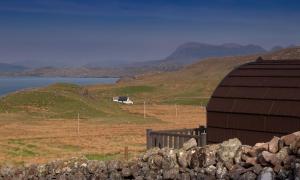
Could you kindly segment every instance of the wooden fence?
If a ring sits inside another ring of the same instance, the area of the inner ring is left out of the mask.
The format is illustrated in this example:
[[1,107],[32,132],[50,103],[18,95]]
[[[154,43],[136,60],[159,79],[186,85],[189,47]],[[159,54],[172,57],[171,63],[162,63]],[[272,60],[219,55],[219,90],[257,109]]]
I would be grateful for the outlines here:
[[154,148],[152,147],[157,147],[161,148],[166,147],[178,149],[182,147],[184,142],[185,142],[192,138],[195,138],[197,142],[198,146],[202,146],[206,145],[206,128],[203,126],[198,127],[200,128],[186,129],[166,130],[156,131],[152,131],[152,129],[148,129],[146,130],[147,136],[147,149]]

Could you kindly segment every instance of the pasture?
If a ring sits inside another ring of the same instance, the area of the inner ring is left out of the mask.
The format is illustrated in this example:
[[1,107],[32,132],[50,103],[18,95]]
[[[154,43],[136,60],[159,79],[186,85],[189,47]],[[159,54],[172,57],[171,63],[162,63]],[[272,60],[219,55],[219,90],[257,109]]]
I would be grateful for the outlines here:
[[143,118],[144,109],[143,105],[121,106],[122,114],[127,114],[123,119],[119,116],[106,117],[80,118],[78,123],[78,118],[59,119],[43,117],[38,116],[34,118],[26,114],[10,112],[1,113],[0,118],[0,163],[15,164],[40,163],[56,159],[61,159],[84,156],[89,159],[107,160],[112,159],[121,159],[124,157],[123,153],[125,146],[128,146],[130,157],[134,156],[145,150],[145,132],[147,128],[158,129],[190,128],[205,124],[205,111],[200,106],[182,105],[177,105],[177,117],[176,112],[175,105],[163,105],[147,104],[146,109],[146,119]]

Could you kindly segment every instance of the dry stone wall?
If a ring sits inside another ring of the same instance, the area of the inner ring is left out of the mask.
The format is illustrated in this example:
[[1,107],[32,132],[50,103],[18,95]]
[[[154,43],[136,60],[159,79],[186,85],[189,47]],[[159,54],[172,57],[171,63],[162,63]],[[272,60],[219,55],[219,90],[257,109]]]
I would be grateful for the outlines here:
[[167,148],[154,148],[149,150],[140,156],[130,161],[120,161],[116,160],[106,161],[94,161],[83,159],[75,159],[54,161],[46,164],[36,165],[32,165],[24,167],[12,167],[6,166],[0,167],[0,179],[91,179],[110,179],[114,180],[123,179],[150,179],[176,179],[185,180],[218,179],[235,179],[246,180],[257,179],[261,180],[284,179],[300,179],[300,131],[281,137],[275,137],[268,142],[264,143],[258,143],[254,146],[242,145],[238,139],[231,139],[220,144],[214,144],[203,147],[197,147],[196,139],[191,139],[184,144],[183,148],[178,150]]

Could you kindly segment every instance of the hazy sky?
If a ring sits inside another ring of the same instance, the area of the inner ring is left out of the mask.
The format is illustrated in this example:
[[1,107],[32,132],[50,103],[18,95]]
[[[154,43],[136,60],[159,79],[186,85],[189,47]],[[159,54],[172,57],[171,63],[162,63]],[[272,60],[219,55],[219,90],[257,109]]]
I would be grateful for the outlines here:
[[209,0],[205,1],[195,0],[87,0],[0,0],[0,62],[21,62],[30,63],[37,61],[45,63],[68,64],[78,65],[96,61],[107,63],[113,61],[139,61],[160,59],[170,54],[179,44],[191,41],[218,44],[232,42],[244,44],[257,44],[267,48],[278,45],[300,44],[300,0]]

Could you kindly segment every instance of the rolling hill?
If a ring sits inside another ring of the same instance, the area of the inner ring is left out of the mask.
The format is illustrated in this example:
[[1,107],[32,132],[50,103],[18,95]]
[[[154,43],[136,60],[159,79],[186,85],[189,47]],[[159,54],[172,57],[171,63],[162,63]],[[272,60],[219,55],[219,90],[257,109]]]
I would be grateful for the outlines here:
[[0,73],[4,73],[15,72],[20,72],[25,70],[27,69],[29,69],[23,66],[18,65],[14,65],[6,63],[0,63]]
[[33,70],[15,74],[13,75],[24,76],[46,76],[81,77],[116,77],[133,76],[147,73],[172,71],[176,71],[184,66],[188,65],[205,58],[212,57],[234,56],[239,55],[244,55],[262,53],[266,52],[266,50],[259,46],[255,45],[242,45],[230,43],[219,45],[204,44],[204,43],[189,42],[181,45],[172,53],[164,59],[160,60],[142,62],[126,63],[123,62],[118,64],[114,63],[114,66],[104,66],[101,61],[92,63],[88,63],[86,66],[80,67],[42,67],[33,69]]
[[293,47],[284,49],[274,52],[257,55],[238,56],[226,57],[218,57],[202,59],[195,63],[173,72],[158,73],[154,74],[137,76],[135,79],[130,80],[120,81],[119,86],[127,86],[150,85],[157,89],[151,93],[145,94],[145,97],[137,97],[140,98],[147,98],[157,102],[177,103],[188,104],[199,104],[207,101],[207,97],[210,97],[214,89],[227,73],[228,73],[235,67],[247,62],[254,61],[260,56],[267,60],[278,59],[300,59],[300,47]]
[[232,43],[228,43],[219,45],[215,45],[202,43],[192,42],[188,42],[177,47],[174,52],[165,58],[161,60],[141,62],[127,65],[129,67],[142,67],[155,70],[166,71],[172,71],[177,70],[184,66],[194,63],[202,59],[210,57],[217,57],[232,56],[245,55],[262,53],[267,52],[265,49],[257,45],[243,45]]
[[230,43],[219,45],[204,44],[204,43],[189,42],[179,46],[172,54],[165,58],[162,62],[172,62],[181,65],[185,65],[190,64],[205,58],[212,57],[220,57],[229,56],[246,55],[266,52],[266,50],[261,47],[257,45],[242,45],[238,44]]
[[[133,100],[135,104],[142,104],[145,100],[147,103],[166,104],[175,104],[196,105],[205,104],[217,85],[222,80],[224,76],[234,68],[244,63],[256,60],[259,55],[248,55],[246,56],[220,57],[203,59],[193,64],[176,71],[171,72],[155,73],[140,75],[132,79],[120,80],[117,84],[111,85],[95,85],[83,87],[66,84],[57,84],[46,87],[28,91],[13,93],[0,99],[0,112],[5,113],[5,112],[24,113],[34,116],[42,117],[45,116],[49,118],[76,118],[78,112],[83,116],[91,119],[100,117],[106,121],[117,120],[129,120],[132,122],[140,122],[141,118],[139,115],[129,114],[121,109],[119,104],[112,103],[111,97],[121,95],[130,96]],[[300,47],[284,49],[278,51],[261,55],[265,59],[300,59]]]

